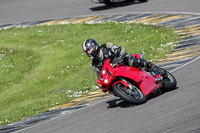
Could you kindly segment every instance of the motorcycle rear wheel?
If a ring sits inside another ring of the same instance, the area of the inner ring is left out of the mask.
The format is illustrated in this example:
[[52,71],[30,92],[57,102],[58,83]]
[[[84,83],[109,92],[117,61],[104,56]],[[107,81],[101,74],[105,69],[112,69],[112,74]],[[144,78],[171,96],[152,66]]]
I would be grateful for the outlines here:
[[165,71],[167,74],[168,75],[164,76],[162,81],[163,83],[163,87],[161,89],[165,91],[169,91],[175,89],[177,86],[177,82],[174,76],[169,72],[165,70]]
[[123,100],[132,104],[141,104],[146,102],[146,97],[140,89],[133,85],[132,84],[133,88],[134,89],[131,89],[127,87],[121,83],[117,83],[119,84],[114,85],[113,89],[114,93],[118,96]]

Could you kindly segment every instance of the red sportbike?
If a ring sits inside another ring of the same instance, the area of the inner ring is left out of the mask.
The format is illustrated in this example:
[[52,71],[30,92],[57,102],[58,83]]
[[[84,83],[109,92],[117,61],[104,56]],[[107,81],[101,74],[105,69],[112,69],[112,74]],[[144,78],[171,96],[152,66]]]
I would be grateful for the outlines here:
[[[161,70],[166,71],[167,74],[163,77],[159,74],[155,75],[152,71],[143,69],[141,68],[137,68],[129,66],[125,66],[124,64],[118,64],[112,65],[114,64],[110,63],[110,59],[107,59],[105,62],[101,72],[100,75],[97,80],[97,84],[104,92],[108,92],[115,95],[128,102],[134,104],[140,104],[146,102],[146,97],[154,91],[159,88],[165,90],[163,91],[168,91],[176,88],[177,83],[175,78],[172,74],[167,71],[163,69]],[[143,57],[139,54],[135,54],[134,57],[137,58],[141,58]]]

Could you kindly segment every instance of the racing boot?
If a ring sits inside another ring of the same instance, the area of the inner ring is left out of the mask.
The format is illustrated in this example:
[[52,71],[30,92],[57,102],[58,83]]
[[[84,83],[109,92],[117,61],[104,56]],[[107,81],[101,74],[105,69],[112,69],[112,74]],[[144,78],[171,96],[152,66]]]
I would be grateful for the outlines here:
[[166,72],[165,71],[160,69],[160,71],[156,65],[143,59],[139,59],[135,58],[134,57],[132,66],[136,67],[140,68],[138,67],[146,68],[150,70],[155,73],[154,77],[156,77],[157,74],[159,74],[163,77],[166,76]]
[[154,64],[150,62],[144,61],[144,63],[143,63],[145,68],[147,68],[154,72],[156,76],[157,75],[159,74],[163,77],[167,75],[166,74],[165,70],[160,69]]
[[163,77],[167,76],[167,73],[163,70],[159,70],[158,69],[157,74],[159,74]]

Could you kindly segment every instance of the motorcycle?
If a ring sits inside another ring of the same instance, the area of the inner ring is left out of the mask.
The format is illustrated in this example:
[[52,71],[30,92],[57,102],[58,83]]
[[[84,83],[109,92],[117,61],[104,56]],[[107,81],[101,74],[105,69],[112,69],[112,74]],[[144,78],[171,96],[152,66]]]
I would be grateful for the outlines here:
[[[91,0],[92,2],[97,3],[102,3],[108,5],[114,5],[115,3],[126,2],[132,2],[136,0]],[[147,2],[147,0],[137,0],[140,2]]]
[[[146,102],[147,98],[147,96],[159,88],[165,91],[169,91],[175,89],[177,84],[177,82],[174,76],[169,72],[161,68],[157,68],[159,69],[166,72],[166,75],[162,77],[160,74],[155,75],[155,73],[147,69],[138,68],[130,66],[126,66],[122,63],[112,64],[109,58],[105,61],[105,62],[99,77],[98,77],[96,82],[99,87],[105,92],[109,92],[109,93],[119,97],[123,100],[129,103],[134,104],[141,104]],[[143,59],[143,56],[140,54],[133,54],[134,58]]]

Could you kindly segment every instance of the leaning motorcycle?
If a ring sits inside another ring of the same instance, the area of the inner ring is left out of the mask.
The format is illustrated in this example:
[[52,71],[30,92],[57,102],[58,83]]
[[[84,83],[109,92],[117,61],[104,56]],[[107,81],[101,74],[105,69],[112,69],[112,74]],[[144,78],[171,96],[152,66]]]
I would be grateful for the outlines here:
[[[112,64],[108,58],[105,62],[99,77],[97,79],[97,85],[105,92],[109,92],[109,93],[119,97],[123,100],[132,104],[141,104],[145,102],[146,102],[146,97],[159,88],[165,91],[169,91],[175,89],[177,84],[177,82],[174,76],[169,72],[161,68],[158,68],[166,72],[166,74],[163,78],[160,74],[155,75],[155,73],[149,70],[130,66],[125,66],[123,63],[119,64]],[[134,57],[137,58],[142,58],[141,54],[135,54]],[[159,79],[161,80],[156,80]]]
[[[126,2],[131,2],[136,0],[91,0],[92,2],[97,3],[102,3],[108,5],[114,5],[115,3]],[[147,2],[147,0],[137,0],[140,2]]]

